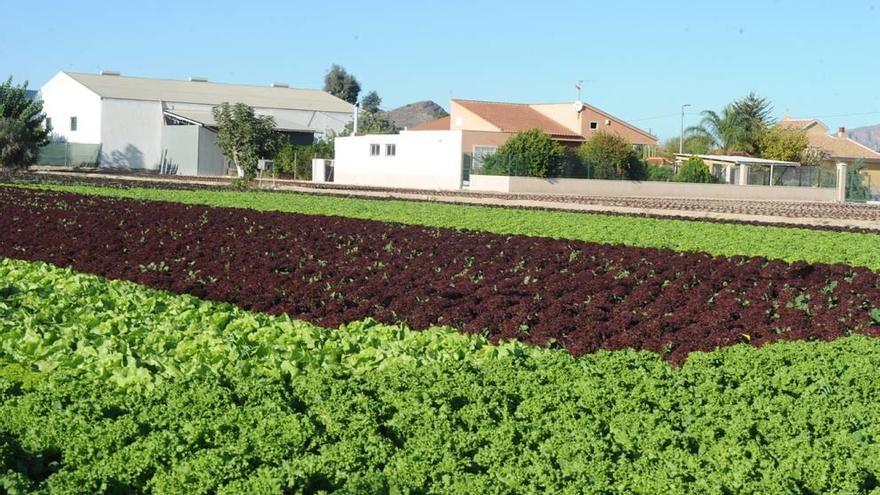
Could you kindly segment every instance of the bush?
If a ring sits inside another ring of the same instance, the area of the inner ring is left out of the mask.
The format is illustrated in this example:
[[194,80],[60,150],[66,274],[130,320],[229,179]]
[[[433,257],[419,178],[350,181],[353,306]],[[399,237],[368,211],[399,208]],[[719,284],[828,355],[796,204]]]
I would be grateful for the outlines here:
[[39,154],[39,148],[49,142],[48,137],[49,131],[44,124],[45,116],[42,112],[42,102],[38,100],[33,100],[27,96],[27,82],[20,86],[13,86],[11,76],[6,82],[0,85],[0,167],[19,168],[25,168],[35,163]]
[[487,175],[498,175],[521,176],[547,178],[552,177],[558,177],[562,171],[565,158],[565,150],[561,145],[539,129],[532,129],[517,134],[512,137],[500,147],[496,153],[486,156],[480,172]]
[[700,183],[716,183],[717,179],[712,174],[708,167],[702,159],[698,157],[691,157],[682,165],[675,180],[679,182]]
[[588,141],[582,144],[578,150],[578,154],[582,164],[586,168],[586,177],[598,179],[616,179],[643,180],[646,174],[645,166],[629,142],[625,139],[615,134],[600,132]]
[[311,180],[312,176],[312,160],[316,158],[332,158],[333,154],[333,147],[332,142],[321,140],[312,145],[298,146],[294,146],[290,144],[283,144],[274,159],[276,169],[279,175],[287,175],[299,180]]
[[669,182],[675,180],[675,173],[672,169],[668,167],[648,164],[646,172],[646,180],[651,181],[658,181]]

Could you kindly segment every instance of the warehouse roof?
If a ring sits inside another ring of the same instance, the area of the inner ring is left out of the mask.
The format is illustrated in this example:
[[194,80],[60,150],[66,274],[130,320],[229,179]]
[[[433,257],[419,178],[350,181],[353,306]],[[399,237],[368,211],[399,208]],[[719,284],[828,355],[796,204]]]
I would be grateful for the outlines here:
[[243,103],[253,107],[348,113],[353,111],[353,106],[345,101],[321,90],[219,83],[200,81],[191,81],[65,72],[69,76],[100,96],[110,98],[216,105],[224,102]]

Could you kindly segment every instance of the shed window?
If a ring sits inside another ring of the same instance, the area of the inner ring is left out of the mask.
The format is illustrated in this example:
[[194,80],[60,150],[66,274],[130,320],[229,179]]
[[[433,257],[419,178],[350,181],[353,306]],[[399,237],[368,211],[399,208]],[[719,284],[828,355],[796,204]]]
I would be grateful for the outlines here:
[[386,144],[386,156],[396,156],[396,144]]
[[591,121],[590,124],[590,129],[597,129],[598,127],[598,122],[594,121]]
[[370,156],[379,156],[380,154],[380,145],[378,144],[371,144],[370,147]]
[[72,116],[71,118],[70,116],[70,130],[73,131],[77,131],[77,124],[78,124],[76,116]]

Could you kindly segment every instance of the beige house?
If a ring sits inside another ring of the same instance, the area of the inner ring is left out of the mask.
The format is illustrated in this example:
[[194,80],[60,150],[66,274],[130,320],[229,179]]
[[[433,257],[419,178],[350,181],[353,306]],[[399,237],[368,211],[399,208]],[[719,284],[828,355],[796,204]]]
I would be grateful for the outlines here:
[[519,132],[536,128],[540,129],[562,144],[569,146],[578,146],[600,132],[607,132],[619,135],[637,147],[656,146],[657,138],[649,133],[597,108],[582,102],[550,104],[524,104],[452,99],[449,116],[414,127],[411,131],[445,130],[462,131],[462,155],[472,160],[473,168],[479,168],[483,157],[494,152],[513,135]]
[[823,162],[823,166],[830,168],[841,162],[850,165],[860,160],[864,163],[867,174],[870,178],[871,187],[880,195],[880,153],[873,150],[847,137],[845,128],[840,127],[835,134],[830,134],[827,126],[817,119],[798,119],[786,116],[776,124],[787,129],[804,131],[808,138],[810,147],[814,148],[822,152],[826,157]]

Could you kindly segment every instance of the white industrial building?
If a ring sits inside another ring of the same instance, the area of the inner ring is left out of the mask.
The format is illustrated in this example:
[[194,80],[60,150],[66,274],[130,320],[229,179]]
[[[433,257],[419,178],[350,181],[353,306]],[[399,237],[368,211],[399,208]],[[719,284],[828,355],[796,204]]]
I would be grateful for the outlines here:
[[257,115],[271,115],[275,120],[276,126],[293,144],[308,144],[331,131],[340,132],[353,117],[353,105],[322,91],[290,88],[285,83],[264,86],[212,83],[204,79],[172,80],[122,76],[118,73],[105,71],[100,74],[60,72],[39,89],[44,111],[55,138],[70,143],[91,144],[99,147],[98,165],[102,167],[155,170],[186,175],[226,175],[228,167],[216,143],[216,126],[211,109],[222,103],[243,103],[253,107]]

